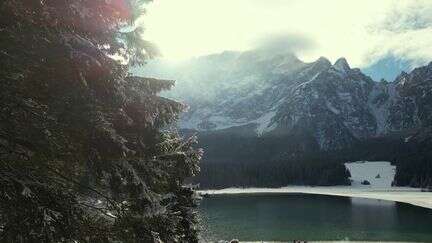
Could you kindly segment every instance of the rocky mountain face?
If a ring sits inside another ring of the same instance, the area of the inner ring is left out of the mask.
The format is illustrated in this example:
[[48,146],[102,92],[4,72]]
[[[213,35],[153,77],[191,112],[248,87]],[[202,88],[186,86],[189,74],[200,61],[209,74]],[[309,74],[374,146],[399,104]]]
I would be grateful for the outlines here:
[[189,111],[183,114],[178,124],[183,133],[198,133],[200,146],[205,150],[200,176],[195,180],[204,187],[213,188],[236,186],[281,186],[289,184],[326,185],[346,184],[347,176],[342,164],[347,161],[367,160],[376,161],[392,161],[397,167],[395,182],[398,186],[432,187],[432,64],[414,69],[409,73],[402,72],[394,81],[374,81],[359,69],[352,68],[343,57],[333,63],[323,57],[311,63],[306,63],[289,53],[272,54],[261,50],[245,52],[229,52],[197,58],[181,64],[151,63],[143,69],[133,71],[138,74],[176,80],[177,86],[164,96],[182,101],[190,106]]
[[[336,150],[355,145],[358,141],[390,135],[396,135],[407,139],[422,127],[430,126],[432,121],[432,64],[415,69],[410,73],[402,73],[392,82],[383,81],[377,82],[362,73],[360,69],[350,67],[346,59],[340,58],[333,64],[324,57],[310,63],[305,63],[289,53],[274,55],[259,51],[225,52],[221,54],[198,58],[180,66],[173,66],[167,69],[150,74],[164,78],[177,78],[178,87],[166,95],[183,101],[191,107],[182,117],[178,125],[182,129],[194,130],[204,134],[235,134],[241,131],[242,136],[261,138],[269,138],[282,137],[300,139],[308,139],[307,143],[297,141],[304,146],[310,146],[322,151]],[[147,70],[159,70],[150,65]]]

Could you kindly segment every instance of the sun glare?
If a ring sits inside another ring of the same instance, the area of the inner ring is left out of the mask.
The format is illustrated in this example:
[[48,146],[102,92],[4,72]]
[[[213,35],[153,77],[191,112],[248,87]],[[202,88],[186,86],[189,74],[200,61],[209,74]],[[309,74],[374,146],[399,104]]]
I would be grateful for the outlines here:
[[[382,49],[382,44],[403,39],[403,33],[387,31],[386,27],[388,20],[397,11],[403,9],[414,10],[413,5],[420,3],[416,1],[342,1],[338,0],[328,1],[273,1],[264,3],[257,0],[217,1],[195,0],[183,1],[155,1],[148,6],[148,14],[145,20],[146,38],[157,43],[164,57],[171,60],[179,60],[197,56],[221,52],[225,50],[246,50],[255,46],[257,41],[265,37],[287,33],[296,37],[309,38],[315,42],[315,46],[306,50],[298,49],[295,53],[306,61],[311,61],[322,55],[334,60],[342,56],[348,58],[356,66],[366,65],[368,61],[378,55],[384,55],[397,49],[404,54],[410,48],[407,42],[404,47],[400,46],[392,47],[394,50]],[[416,33],[416,39],[420,39],[428,33]],[[427,54],[416,53],[422,57]]]

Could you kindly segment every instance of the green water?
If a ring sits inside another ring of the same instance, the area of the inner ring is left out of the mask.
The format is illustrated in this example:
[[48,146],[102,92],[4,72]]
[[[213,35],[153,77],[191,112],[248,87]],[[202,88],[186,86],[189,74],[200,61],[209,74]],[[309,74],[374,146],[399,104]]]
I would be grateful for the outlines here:
[[265,240],[272,241],[305,240],[348,240],[371,241],[413,241],[432,242],[432,210],[401,203],[379,200],[303,194],[254,194],[250,195],[218,195],[203,199],[199,208],[202,228],[201,236],[203,242],[212,242],[218,240],[229,240],[235,238],[245,241],[256,241]]

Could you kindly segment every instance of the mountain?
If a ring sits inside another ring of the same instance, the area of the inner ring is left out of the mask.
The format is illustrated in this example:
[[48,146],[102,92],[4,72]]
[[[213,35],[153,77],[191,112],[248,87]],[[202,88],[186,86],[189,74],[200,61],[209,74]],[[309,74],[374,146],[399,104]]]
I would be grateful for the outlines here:
[[393,55],[387,55],[368,66],[362,69],[363,72],[375,80],[379,80],[383,79],[388,81],[392,81],[402,72],[412,71],[413,65],[413,61],[402,58],[399,58]]
[[[177,78],[178,86],[166,96],[181,100],[190,106],[189,111],[183,114],[178,125],[185,132],[197,132],[206,151],[205,161],[209,163],[222,162],[238,163],[243,162],[299,160],[311,154],[330,156],[337,155],[341,161],[341,151],[352,151],[345,159],[354,159],[351,155],[391,157],[385,150],[386,145],[402,146],[411,139],[421,138],[432,125],[432,63],[426,66],[417,68],[409,73],[402,72],[393,82],[382,81],[376,82],[357,68],[351,68],[345,58],[340,58],[333,64],[327,59],[322,57],[311,63],[305,63],[290,53],[274,54],[258,50],[243,52],[229,52],[197,58],[181,65],[173,65],[161,72],[149,73],[149,70],[159,70],[150,65],[147,70],[137,70],[146,74],[164,78]],[[382,152],[370,148],[371,140],[381,141],[375,147],[384,148]],[[374,154],[367,152],[374,150]]]
[[[419,86],[427,88],[428,82],[411,85],[406,84],[407,74],[403,73],[393,82],[376,82],[356,68],[351,68],[345,58],[340,58],[333,65],[324,56],[311,63],[304,63],[290,53],[274,55],[259,51],[231,52],[198,58],[172,72],[172,77],[178,73],[179,85],[169,96],[182,100],[190,106],[189,111],[183,115],[179,123],[179,128],[196,130],[201,132],[222,130],[237,127],[250,127],[249,136],[271,136],[290,135],[301,132],[313,138],[321,150],[333,150],[352,145],[358,140],[385,135],[396,132],[407,134],[419,128],[422,124],[419,115],[419,108],[429,110],[422,103],[421,97],[417,95],[418,90],[412,90]],[[421,69],[415,69],[411,75],[419,73]]]

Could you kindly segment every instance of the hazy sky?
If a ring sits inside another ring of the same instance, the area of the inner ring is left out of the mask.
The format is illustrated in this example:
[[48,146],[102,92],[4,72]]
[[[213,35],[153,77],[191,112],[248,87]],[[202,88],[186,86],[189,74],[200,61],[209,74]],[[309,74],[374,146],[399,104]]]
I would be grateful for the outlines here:
[[246,50],[260,45],[275,44],[277,48],[294,50],[302,60],[311,61],[322,55],[333,61],[344,55],[354,66],[361,67],[366,66],[386,55],[392,54],[398,57],[421,62],[432,60],[432,0],[417,1],[413,0],[309,0],[155,0],[149,7],[144,22],[147,31],[145,38],[157,44],[165,58],[176,60],[230,50]]

